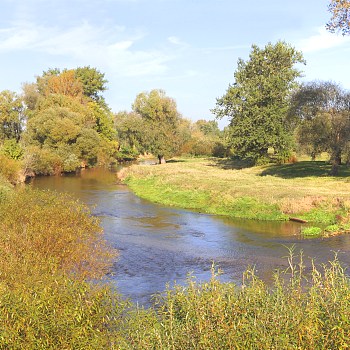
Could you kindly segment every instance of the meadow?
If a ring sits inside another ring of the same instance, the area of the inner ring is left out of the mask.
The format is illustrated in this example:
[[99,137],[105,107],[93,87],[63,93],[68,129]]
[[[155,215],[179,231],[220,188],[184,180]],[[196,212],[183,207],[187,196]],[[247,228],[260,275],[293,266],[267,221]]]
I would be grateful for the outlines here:
[[228,159],[206,158],[184,158],[171,160],[165,165],[136,165],[123,169],[119,175],[137,195],[151,201],[167,205],[195,210],[206,213],[240,218],[262,220],[288,220],[292,218],[298,218],[309,222],[313,225],[320,225],[325,232],[333,233],[350,229],[348,225],[350,204],[350,183],[349,179],[350,169],[346,166],[341,166],[338,177],[329,176],[331,165],[324,161],[302,161],[291,164],[257,166],[253,167],[243,162]]

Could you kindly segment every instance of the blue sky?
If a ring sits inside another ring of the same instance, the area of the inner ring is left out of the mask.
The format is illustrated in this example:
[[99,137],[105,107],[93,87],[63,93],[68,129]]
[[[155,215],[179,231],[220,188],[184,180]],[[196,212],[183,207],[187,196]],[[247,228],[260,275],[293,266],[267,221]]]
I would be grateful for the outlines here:
[[109,82],[105,97],[114,112],[131,109],[131,105],[138,93],[156,88],[165,90],[167,95],[175,99],[179,110],[183,116],[193,120],[202,119],[214,119],[209,110],[215,106],[216,98],[222,96],[233,79],[239,57],[247,60],[252,44],[264,47],[269,42],[284,40],[303,52],[308,65],[300,67],[304,72],[304,80],[331,80],[350,90],[350,37],[327,33],[324,27],[330,16],[327,10],[328,0],[249,0],[245,1],[227,0],[24,0],[2,0],[0,18],[0,90],[7,89],[20,92],[22,82],[34,82],[35,76],[50,68],[74,68],[87,65],[95,67],[104,73]]

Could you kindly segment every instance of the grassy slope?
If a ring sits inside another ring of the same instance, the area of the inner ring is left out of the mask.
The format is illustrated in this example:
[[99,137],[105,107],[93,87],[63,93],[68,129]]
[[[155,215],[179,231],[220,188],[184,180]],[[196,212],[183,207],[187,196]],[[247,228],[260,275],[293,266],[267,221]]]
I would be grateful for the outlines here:
[[346,221],[348,211],[350,207],[350,182],[347,178],[350,174],[350,169],[344,167],[340,169],[340,174],[337,178],[328,176],[331,166],[324,162],[300,162],[295,164],[281,165],[272,165],[257,167],[245,167],[244,164],[228,160],[212,159],[180,159],[161,166],[147,166],[143,165],[133,166],[125,170],[121,175],[133,191],[138,195],[149,200],[163,204],[193,209],[209,213],[245,218],[267,220],[282,220],[294,216],[325,224],[332,224],[340,220]]

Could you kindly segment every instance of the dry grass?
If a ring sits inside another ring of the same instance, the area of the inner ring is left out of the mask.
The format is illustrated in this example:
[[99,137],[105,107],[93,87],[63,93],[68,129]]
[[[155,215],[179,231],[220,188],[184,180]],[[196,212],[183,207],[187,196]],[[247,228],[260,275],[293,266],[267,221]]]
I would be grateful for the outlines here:
[[[298,214],[308,212],[321,207],[331,210],[345,210],[349,208],[350,194],[350,183],[347,169],[342,167],[339,178],[327,176],[328,166],[325,162],[303,162],[279,166],[271,165],[256,167],[245,167],[241,165],[236,166],[235,162],[212,159],[187,159],[170,162],[163,166],[147,165],[135,165],[126,169],[120,175],[122,179],[128,177],[128,183],[137,194],[152,200],[164,203],[160,193],[170,189],[174,191],[189,191],[204,194],[209,198],[206,204],[206,211],[215,212],[215,208],[229,208],[234,202],[243,198],[249,198],[268,205],[277,206],[283,214]],[[149,195],[152,186],[157,187],[158,199]],[[178,203],[165,203],[185,207],[197,207],[186,203]],[[141,182],[146,180],[144,184],[147,188]],[[218,210],[219,214],[223,210]]]

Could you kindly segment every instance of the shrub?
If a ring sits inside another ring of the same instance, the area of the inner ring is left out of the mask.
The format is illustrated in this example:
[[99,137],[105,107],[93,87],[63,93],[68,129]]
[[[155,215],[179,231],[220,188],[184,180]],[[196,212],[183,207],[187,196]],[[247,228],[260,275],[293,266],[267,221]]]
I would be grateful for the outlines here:
[[0,175],[1,175],[12,184],[16,184],[16,183],[20,182],[20,177],[21,165],[20,161],[7,157],[6,155],[0,154]]
[[72,275],[76,278],[95,278],[102,277],[110,266],[114,256],[113,252],[104,241],[98,219],[91,216],[88,208],[65,195],[58,195],[54,193],[31,190],[17,190],[6,202],[0,203],[0,231],[4,235],[0,242],[0,266],[1,276],[7,280],[22,282],[23,278],[30,278],[35,273],[52,273],[56,271],[63,271]]

